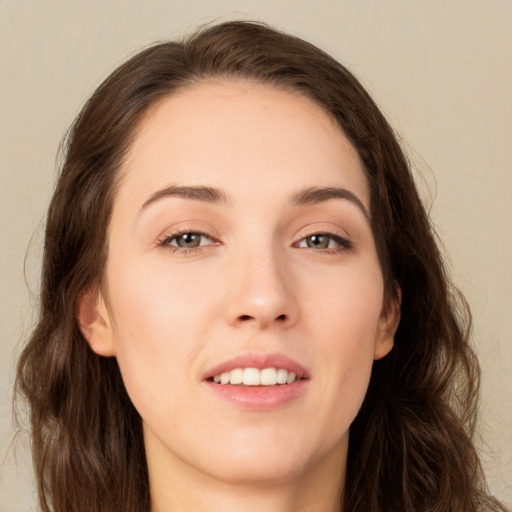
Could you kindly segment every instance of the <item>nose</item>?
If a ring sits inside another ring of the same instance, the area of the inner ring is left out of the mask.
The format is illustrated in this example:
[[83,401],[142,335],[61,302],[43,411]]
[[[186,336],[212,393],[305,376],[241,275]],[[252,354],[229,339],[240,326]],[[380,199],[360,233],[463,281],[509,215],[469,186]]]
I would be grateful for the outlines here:
[[298,304],[294,293],[293,278],[285,262],[279,256],[268,251],[264,253],[259,252],[237,258],[231,269],[230,275],[229,296],[226,310],[227,320],[230,325],[240,327],[251,327],[257,329],[265,329],[273,327],[289,327],[297,321],[299,313]]

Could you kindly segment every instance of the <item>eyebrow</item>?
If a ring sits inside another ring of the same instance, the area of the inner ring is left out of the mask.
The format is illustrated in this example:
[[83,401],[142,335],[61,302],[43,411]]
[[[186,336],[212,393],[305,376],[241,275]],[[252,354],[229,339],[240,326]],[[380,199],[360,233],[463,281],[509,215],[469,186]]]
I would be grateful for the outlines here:
[[143,210],[153,203],[167,197],[178,197],[191,199],[214,204],[223,203],[228,203],[227,195],[221,190],[216,188],[205,186],[184,186],[172,185],[152,194],[143,204],[141,208],[141,212]]
[[[206,186],[189,186],[171,185],[154,193],[143,203],[139,213],[153,203],[168,197],[180,197],[215,204],[229,204],[230,202],[226,193],[222,190],[217,188]],[[370,220],[370,216],[368,211],[360,199],[352,192],[344,188],[338,187],[309,187],[296,193],[291,196],[290,201],[293,205],[301,206],[317,204],[333,199],[342,199],[350,201],[357,206],[368,220]]]
[[352,192],[344,188],[338,187],[310,187],[298,192],[292,196],[291,203],[299,206],[316,204],[333,199],[344,199],[352,202],[359,208],[367,219],[370,220],[369,212],[361,200]]

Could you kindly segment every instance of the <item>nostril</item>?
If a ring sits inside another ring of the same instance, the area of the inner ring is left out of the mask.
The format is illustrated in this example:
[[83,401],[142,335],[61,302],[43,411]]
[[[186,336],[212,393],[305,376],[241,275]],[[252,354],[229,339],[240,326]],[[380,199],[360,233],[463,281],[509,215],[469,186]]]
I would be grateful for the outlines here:
[[[239,320],[245,322],[251,320],[252,320],[256,317],[254,317],[250,315],[241,315],[239,318]],[[286,320],[287,318],[286,314],[282,314],[277,317],[274,319],[281,322]]]

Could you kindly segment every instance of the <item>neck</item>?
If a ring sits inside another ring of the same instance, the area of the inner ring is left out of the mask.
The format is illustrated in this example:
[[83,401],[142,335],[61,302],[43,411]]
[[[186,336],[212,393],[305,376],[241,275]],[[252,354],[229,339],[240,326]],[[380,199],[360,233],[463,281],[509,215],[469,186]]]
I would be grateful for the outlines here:
[[151,512],[210,512],[215,509],[225,512],[305,512],[341,512],[341,498],[345,476],[346,442],[342,450],[335,450],[309,469],[279,481],[243,482],[224,481],[213,475],[204,474],[184,462],[176,472],[176,463],[166,465],[160,454],[152,454],[149,445],[148,463],[151,497]]

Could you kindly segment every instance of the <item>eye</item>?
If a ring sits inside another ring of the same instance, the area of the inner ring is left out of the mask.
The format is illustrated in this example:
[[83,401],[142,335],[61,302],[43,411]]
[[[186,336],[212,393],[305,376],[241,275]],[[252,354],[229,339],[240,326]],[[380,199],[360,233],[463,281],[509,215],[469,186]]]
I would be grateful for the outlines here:
[[206,236],[198,233],[184,233],[174,237],[169,241],[169,245],[176,246],[182,248],[195,248],[204,245],[204,241],[210,239]]
[[189,232],[177,233],[166,237],[159,241],[157,245],[164,247],[169,247],[177,251],[182,251],[186,252],[197,249],[199,250],[204,246],[213,245],[214,243],[212,239],[207,235],[203,233],[195,232]]
[[327,233],[315,233],[304,238],[299,241],[296,246],[302,248],[308,248],[318,250],[324,250],[336,252],[340,250],[352,248],[352,243],[347,239],[338,235]]

